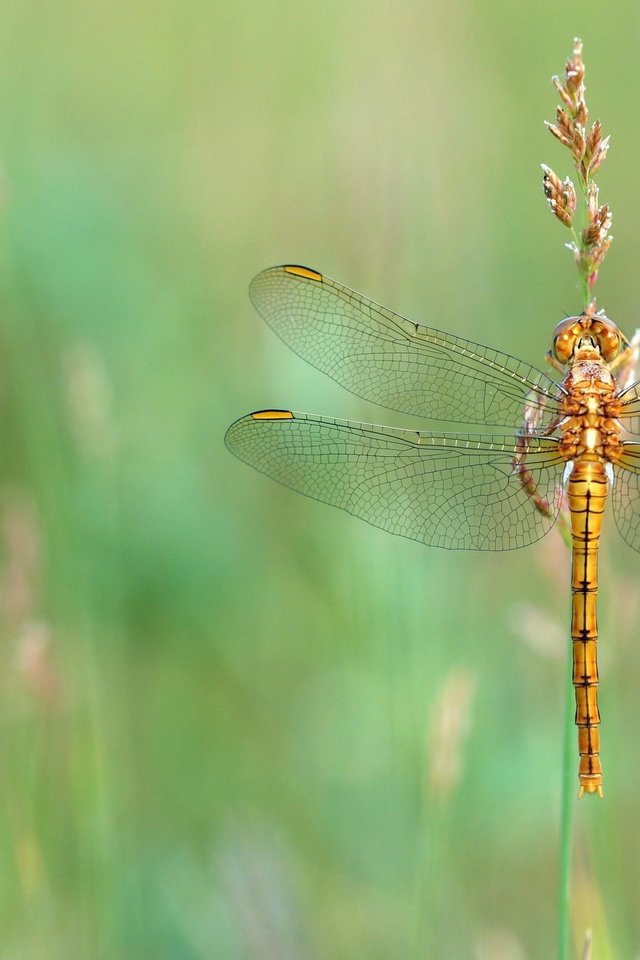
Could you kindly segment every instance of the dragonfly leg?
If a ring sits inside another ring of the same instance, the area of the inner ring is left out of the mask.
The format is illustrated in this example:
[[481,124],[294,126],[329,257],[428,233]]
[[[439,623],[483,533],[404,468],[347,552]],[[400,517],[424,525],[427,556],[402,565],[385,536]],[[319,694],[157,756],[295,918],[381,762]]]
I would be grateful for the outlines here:
[[518,451],[513,461],[514,470],[518,475],[521,484],[524,490],[531,499],[535,509],[544,516],[549,517],[553,516],[553,507],[549,500],[540,494],[539,490],[531,471],[526,465],[526,456],[528,449],[527,436],[523,433],[518,435],[517,440]]
[[[549,422],[544,424],[544,406],[540,405],[539,398],[532,390],[525,399],[522,429],[517,437],[517,450],[513,460],[514,471],[518,474],[523,489],[531,499],[536,510],[544,516],[553,517],[553,507],[549,500],[540,494],[537,484],[530,469],[526,465],[526,457],[529,450],[529,438],[538,435],[542,429],[546,435],[552,435],[564,417],[564,413],[558,415]],[[557,363],[552,356],[548,354],[549,363]]]
[[551,350],[548,350],[545,356],[545,360],[551,367],[560,372],[564,374],[565,372],[565,366],[556,358]]

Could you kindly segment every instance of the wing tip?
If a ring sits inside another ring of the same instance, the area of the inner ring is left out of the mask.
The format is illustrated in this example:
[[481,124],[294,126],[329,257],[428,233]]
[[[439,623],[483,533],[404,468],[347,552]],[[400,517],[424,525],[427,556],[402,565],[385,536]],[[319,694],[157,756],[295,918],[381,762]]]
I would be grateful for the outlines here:
[[252,463],[243,453],[243,447],[247,437],[254,434],[250,425],[254,420],[267,423],[295,419],[295,414],[288,410],[276,410],[270,409],[251,412],[235,420],[227,429],[224,435],[224,444],[233,455],[246,462]]
[[249,294],[252,301],[259,313],[264,316],[264,309],[266,302],[270,297],[270,287],[272,279],[286,280],[287,275],[322,284],[325,278],[320,272],[306,266],[293,264],[286,264],[268,268],[257,274],[249,284]]

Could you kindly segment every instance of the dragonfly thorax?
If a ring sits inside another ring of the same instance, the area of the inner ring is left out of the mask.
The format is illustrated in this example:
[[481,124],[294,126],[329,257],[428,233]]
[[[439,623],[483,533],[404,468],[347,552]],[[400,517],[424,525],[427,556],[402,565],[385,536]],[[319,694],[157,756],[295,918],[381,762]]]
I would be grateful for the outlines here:
[[610,371],[603,363],[601,359],[592,357],[592,351],[583,348],[577,350],[570,367],[563,381],[563,385],[567,391],[573,395],[597,394],[601,396],[610,396],[614,391],[616,387],[615,381]]
[[593,316],[585,315],[567,318],[556,326],[553,336],[553,349],[555,357],[564,365],[579,358],[583,360],[590,359],[599,360],[608,363],[615,359],[625,341],[617,326],[603,314]]

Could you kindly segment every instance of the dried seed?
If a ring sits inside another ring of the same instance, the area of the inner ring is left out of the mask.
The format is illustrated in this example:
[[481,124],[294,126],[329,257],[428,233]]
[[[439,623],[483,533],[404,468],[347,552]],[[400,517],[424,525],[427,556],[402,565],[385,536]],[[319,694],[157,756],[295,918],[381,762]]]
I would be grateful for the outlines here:
[[545,121],[545,124],[551,133],[564,145],[568,147],[572,147],[572,142],[558,127],[553,124],[549,122]]
[[552,77],[552,82],[565,106],[572,115],[575,113],[575,103],[573,99],[556,75]]
[[591,158],[600,145],[602,138],[602,126],[600,121],[596,120],[592,125],[587,136],[587,153]]
[[570,141],[573,138],[574,128],[574,122],[563,108],[557,106],[556,113],[556,125]]
[[589,165],[589,174],[592,175],[597,171],[606,157],[609,148],[610,134],[607,137],[603,139],[598,148]]
[[586,145],[585,134],[584,127],[580,124],[576,123],[574,127],[574,131],[572,149],[572,154],[577,161],[581,161],[584,156]]

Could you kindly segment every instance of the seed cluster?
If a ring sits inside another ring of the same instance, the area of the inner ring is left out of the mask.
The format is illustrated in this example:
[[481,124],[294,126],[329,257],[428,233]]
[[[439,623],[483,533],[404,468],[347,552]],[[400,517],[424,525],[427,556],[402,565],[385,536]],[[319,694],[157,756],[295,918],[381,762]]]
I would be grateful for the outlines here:
[[605,159],[609,146],[609,136],[603,138],[601,122],[597,119],[589,128],[589,115],[585,97],[585,68],[582,58],[582,41],[575,39],[572,57],[566,61],[564,83],[556,76],[551,79],[563,103],[556,108],[556,122],[547,124],[550,131],[562,145],[570,150],[576,171],[576,179],[582,200],[582,228],[575,225],[578,202],[576,187],[568,176],[562,181],[549,166],[543,164],[543,189],[553,214],[573,233],[573,241],[566,246],[572,251],[579,272],[585,307],[595,307],[593,289],[601,265],[613,239],[609,233],[612,220],[609,204],[600,204],[598,188],[593,178]]

